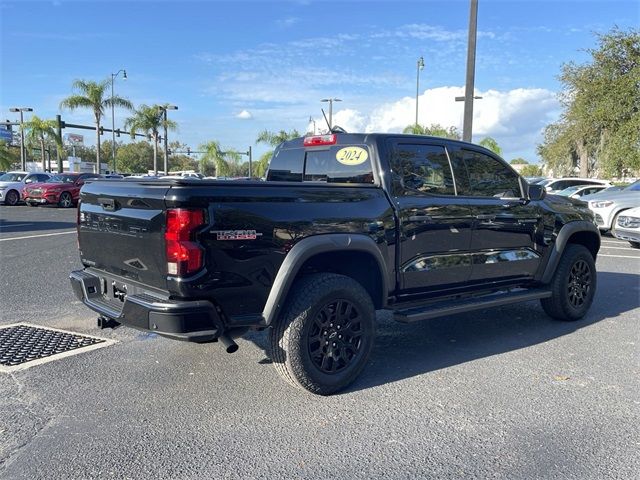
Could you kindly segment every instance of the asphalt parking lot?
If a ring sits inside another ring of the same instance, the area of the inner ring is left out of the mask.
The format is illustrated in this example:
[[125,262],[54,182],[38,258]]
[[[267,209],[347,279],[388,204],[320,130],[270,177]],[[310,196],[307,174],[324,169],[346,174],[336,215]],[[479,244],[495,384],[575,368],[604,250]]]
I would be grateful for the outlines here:
[[67,277],[70,270],[80,267],[75,238],[75,209],[0,207],[0,325],[25,322],[91,334],[117,341],[114,345],[9,374],[0,372],[0,477],[9,479],[70,478],[435,478],[638,478],[640,455],[640,254],[626,243],[606,236],[598,260],[599,288],[589,316],[577,323],[557,323],[546,317],[537,301],[410,325],[397,324],[380,314],[376,346],[366,371],[346,392],[325,399],[292,389],[282,382],[268,361],[264,333],[256,333],[239,340],[240,352],[229,356],[216,344],[195,345],[172,341],[129,329],[97,330],[94,314],[74,299]]

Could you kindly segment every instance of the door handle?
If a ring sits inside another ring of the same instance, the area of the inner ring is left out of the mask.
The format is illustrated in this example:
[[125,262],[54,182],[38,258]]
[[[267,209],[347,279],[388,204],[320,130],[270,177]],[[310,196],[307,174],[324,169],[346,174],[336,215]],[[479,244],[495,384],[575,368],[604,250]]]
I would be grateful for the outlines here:
[[479,214],[481,215],[476,215],[475,219],[476,218],[478,220],[494,220],[496,217],[496,215],[488,214]]
[[432,217],[428,215],[412,215],[414,216],[409,216],[408,220],[411,222],[428,222],[432,221]]

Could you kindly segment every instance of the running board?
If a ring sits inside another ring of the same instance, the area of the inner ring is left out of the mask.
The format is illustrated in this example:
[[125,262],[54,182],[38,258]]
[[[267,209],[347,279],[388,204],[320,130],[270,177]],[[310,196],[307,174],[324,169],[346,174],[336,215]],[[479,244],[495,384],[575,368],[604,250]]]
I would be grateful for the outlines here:
[[486,295],[480,297],[468,298],[462,300],[433,303],[423,306],[413,306],[409,308],[394,310],[394,319],[399,322],[407,323],[473,311],[480,309],[489,308],[550,297],[552,296],[552,291],[544,289],[536,289],[534,290],[528,290]]

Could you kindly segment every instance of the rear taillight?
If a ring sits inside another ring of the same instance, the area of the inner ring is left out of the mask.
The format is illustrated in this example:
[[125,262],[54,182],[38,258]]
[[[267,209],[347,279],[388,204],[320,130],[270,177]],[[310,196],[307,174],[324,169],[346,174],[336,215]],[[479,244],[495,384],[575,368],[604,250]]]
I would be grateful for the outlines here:
[[169,209],[167,212],[167,220],[165,236],[165,240],[168,274],[183,276],[193,273],[201,269],[203,265],[203,252],[201,247],[193,241],[194,231],[204,224],[204,210],[177,209]]
[[303,142],[303,146],[307,147],[312,146],[333,145],[337,143],[337,134],[329,134],[327,135],[322,135],[305,137]]

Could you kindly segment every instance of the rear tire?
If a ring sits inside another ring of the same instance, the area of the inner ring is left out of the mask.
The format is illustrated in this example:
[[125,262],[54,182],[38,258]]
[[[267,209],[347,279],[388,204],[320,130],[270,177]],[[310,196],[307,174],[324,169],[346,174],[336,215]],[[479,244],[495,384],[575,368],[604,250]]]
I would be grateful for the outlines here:
[[62,208],[69,208],[73,206],[73,200],[71,194],[68,192],[62,192],[59,199],[58,206]]
[[640,249],[640,242],[630,241],[629,242],[631,247],[633,248]]
[[16,206],[20,199],[20,197],[19,193],[15,190],[11,190],[6,194],[5,199],[5,204],[11,206]]
[[595,294],[597,283],[597,273],[595,267],[595,263],[590,251],[584,246],[577,244],[568,244],[565,248],[550,285],[552,292],[552,297],[541,299],[542,307],[549,316],[557,320],[568,321],[575,321],[581,319],[588,311],[592,303]]
[[349,277],[335,274],[321,273],[301,277],[290,292],[282,314],[270,330],[270,340],[271,356],[277,371],[291,385],[319,395],[328,395],[344,388],[355,380],[365,367],[374,343],[375,331],[375,310],[370,296],[359,283]]

